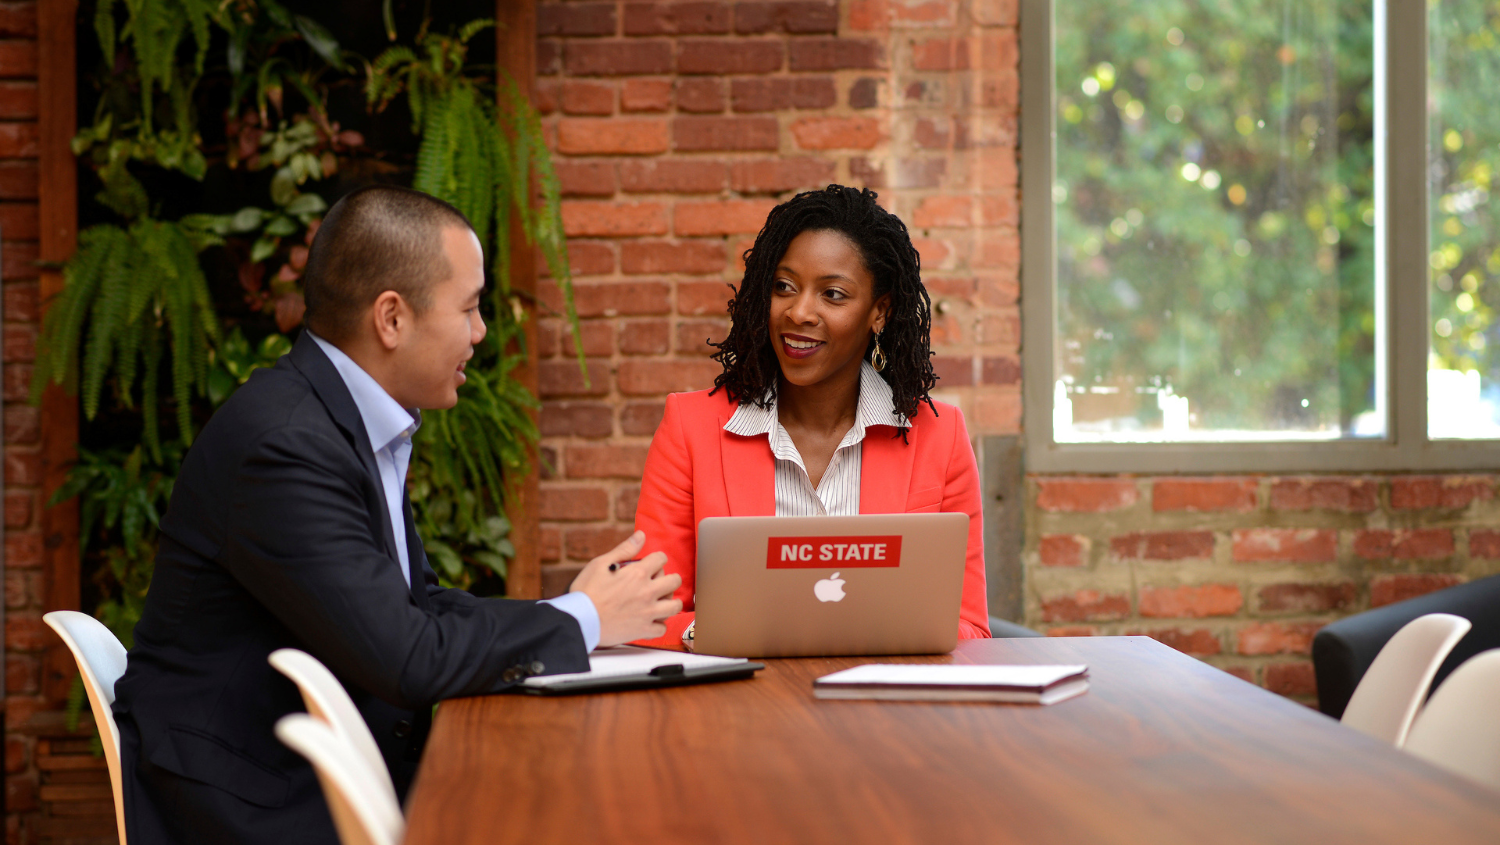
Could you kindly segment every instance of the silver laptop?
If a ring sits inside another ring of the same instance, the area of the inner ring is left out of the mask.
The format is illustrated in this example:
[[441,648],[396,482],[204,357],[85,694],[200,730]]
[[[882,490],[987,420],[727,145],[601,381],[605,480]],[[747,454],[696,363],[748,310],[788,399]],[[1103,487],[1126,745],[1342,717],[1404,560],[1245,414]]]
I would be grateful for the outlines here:
[[956,645],[970,517],[962,512],[821,517],[711,517],[699,522],[696,576],[694,651],[705,654],[741,657],[810,656],[947,653]]

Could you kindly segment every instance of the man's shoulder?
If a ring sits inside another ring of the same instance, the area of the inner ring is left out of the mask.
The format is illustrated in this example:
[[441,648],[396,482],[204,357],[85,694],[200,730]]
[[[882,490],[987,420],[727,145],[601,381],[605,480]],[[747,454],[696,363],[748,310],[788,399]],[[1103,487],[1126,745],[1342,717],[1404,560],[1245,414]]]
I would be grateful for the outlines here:
[[332,428],[333,420],[308,378],[291,361],[289,356],[285,356],[272,367],[257,369],[216,412],[202,433],[202,437],[212,437],[222,429],[224,434],[232,434],[243,442],[256,439],[261,435],[289,427]]

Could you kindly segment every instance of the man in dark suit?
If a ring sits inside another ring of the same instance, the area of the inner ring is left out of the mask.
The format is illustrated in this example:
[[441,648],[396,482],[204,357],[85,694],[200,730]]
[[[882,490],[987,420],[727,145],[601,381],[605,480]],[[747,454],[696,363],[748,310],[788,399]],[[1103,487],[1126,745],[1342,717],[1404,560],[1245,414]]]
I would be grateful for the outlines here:
[[502,691],[533,674],[585,671],[589,649],[664,633],[659,621],[681,610],[671,595],[681,579],[663,574],[661,554],[612,572],[610,564],[630,559],[642,546],[639,534],[584,567],[569,594],[547,603],[480,598],[438,586],[413,526],[404,480],[420,409],[453,407],[473,347],[485,334],[478,308],[484,282],[482,249],[459,211],[419,192],[379,186],[355,192],[331,208],[311,247],[305,279],[308,329],[276,367],[259,371],[217,412],[188,452],[163,521],[155,572],[114,708],[121,734],[125,814],[130,845],[221,843],[332,843],[337,837],[311,766],[273,737],[276,719],[303,708],[295,687],[267,664],[268,654],[281,647],[301,648],[324,662],[342,681],[376,738],[399,791],[404,796],[427,735],[432,704],[446,697]]

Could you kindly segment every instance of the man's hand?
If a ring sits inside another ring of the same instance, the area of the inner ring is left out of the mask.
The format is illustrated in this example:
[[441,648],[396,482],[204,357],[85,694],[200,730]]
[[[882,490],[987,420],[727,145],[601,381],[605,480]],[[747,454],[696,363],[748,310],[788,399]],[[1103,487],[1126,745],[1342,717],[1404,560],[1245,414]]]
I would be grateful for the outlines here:
[[[639,560],[632,560],[644,543],[644,532],[637,531],[614,549],[594,559],[584,567],[569,589],[582,592],[591,599],[600,618],[600,646],[617,645],[635,640],[663,636],[666,630],[663,620],[682,611],[682,603],[671,595],[682,583],[681,575],[662,575],[666,559],[665,553],[657,552]],[[631,560],[630,565],[611,567]]]

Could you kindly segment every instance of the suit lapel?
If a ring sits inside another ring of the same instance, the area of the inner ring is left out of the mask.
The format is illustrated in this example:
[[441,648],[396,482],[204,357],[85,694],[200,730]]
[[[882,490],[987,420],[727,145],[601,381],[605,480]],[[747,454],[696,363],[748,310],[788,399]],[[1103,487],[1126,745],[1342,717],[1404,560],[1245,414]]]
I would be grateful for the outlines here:
[[[896,430],[888,426],[871,426],[863,440],[860,491],[860,513],[905,513],[916,448],[898,436],[892,437]],[[914,440],[919,434],[912,429],[907,437]]]
[[425,576],[425,551],[415,527],[413,514],[408,493],[403,490],[402,508],[408,552],[408,568],[412,593],[418,608],[424,610],[428,609],[428,600]]
[[730,516],[775,516],[775,464],[766,435],[742,436],[722,430],[735,409],[732,405],[717,418],[718,437],[721,447],[723,475]]
[[[353,446],[361,464],[380,496],[378,505],[369,511],[373,522],[381,527],[381,537],[386,553],[399,564],[389,510],[384,506],[383,486],[363,419],[338,370],[304,329],[289,356],[292,362],[308,381],[338,427]],[[409,530],[408,537],[414,536]]]

